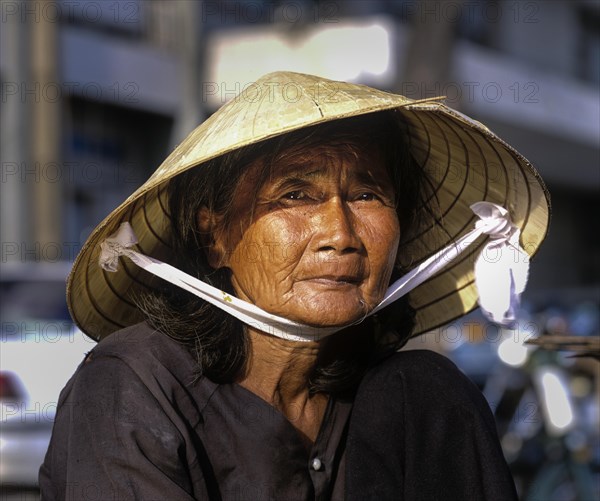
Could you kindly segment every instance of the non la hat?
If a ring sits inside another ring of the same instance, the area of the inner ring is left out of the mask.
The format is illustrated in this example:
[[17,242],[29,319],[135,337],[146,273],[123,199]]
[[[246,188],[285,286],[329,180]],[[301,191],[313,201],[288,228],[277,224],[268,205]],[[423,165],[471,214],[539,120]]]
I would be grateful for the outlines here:
[[[362,85],[329,80],[316,76],[290,72],[274,72],[262,77],[224,105],[193,131],[173,151],[150,178],[95,228],[78,254],[67,282],[67,302],[73,319],[81,330],[97,341],[115,331],[144,319],[132,298],[141,291],[151,288],[157,279],[123,258],[118,272],[112,274],[99,266],[100,244],[116,232],[122,223],[128,222],[137,236],[136,251],[168,262],[171,251],[169,243],[170,221],[167,210],[166,189],[169,180],[214,158],[240,148],[313,125],[386,110],[396,110],[401,117],[410,152],[417,163],[427,172],[436,195],[440,221],[423,232],[411,244],[410,258],[417,265],[471,230],[476,219],[469,206],[480,201],[488,201],[506,208],[514,225],[520,230],[520,246],[532,257],[547,234],[550,212],[549,194],[538,172],[524,157],[480,123],[448,107],[438,97],[417,101]],[[482,238],[480,243],[473,244],[442,271],[410,292],[409,300],[416,312],[414,336],[444,325],[474,309],[477,305],[478,294],[474,282],[474,255],[480,251],[484,243]]]

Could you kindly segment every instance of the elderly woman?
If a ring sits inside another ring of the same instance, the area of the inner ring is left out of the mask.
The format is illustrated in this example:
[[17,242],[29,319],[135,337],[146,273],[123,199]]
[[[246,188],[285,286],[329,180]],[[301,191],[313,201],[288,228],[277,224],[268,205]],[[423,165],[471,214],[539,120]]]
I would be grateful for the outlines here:
[[[433,100],[418,102],[362,86],[280,71],[263,77],[213,115],[178,146],[154,175],[94,230],[77,259],[68,283],[68,300],[75,323],[100,343],[89,353],[61,394],[52,440],[39,476],[43,499],[209,499],[213,500],[400,499],[515,499],[515,490],[498,442],[491,413],[478,390],[447,359],[427,351],[398,351],[412,335],[429,331],[463,315],[477,305],[474,270],[479,267],[480,295],[490,316],[509,323],[523,283],[514,264],[535,251],[545,236],[548,220],[547,193],[537,173],[526,160],[481,125]],[[474,252],[495,250],[496,259],[483,258],[474,267]],[[509,299],[495,297],[505,288]]]

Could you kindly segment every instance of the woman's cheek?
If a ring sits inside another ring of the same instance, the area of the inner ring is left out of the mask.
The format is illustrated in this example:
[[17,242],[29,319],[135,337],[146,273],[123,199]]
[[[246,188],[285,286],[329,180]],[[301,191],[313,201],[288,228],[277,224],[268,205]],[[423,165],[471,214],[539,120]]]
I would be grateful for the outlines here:
[[284,214],[272,223],[270,226],[269,236],[265,236],[265,241],[269,248],[272,260],[270,264],[279,270],[292,270],[301,259],[304,253],[311,234],[311,224],[310,220],[300,220],[299,218]]

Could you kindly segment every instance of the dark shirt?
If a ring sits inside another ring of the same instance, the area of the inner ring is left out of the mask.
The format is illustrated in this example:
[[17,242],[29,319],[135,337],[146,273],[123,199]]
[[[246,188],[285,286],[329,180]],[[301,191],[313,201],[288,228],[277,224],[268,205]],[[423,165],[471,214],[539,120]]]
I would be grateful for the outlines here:
[[360,384],[353,403],[330,398],[318,437],[310,453],[289,420],[266,402],[237,384],[216,384],[204,377],[194,381],[195,361],[185,348],[143,323],[110,335],[93,350],[61,393],[51,443],[40,472],[41,499],[242,500],[368,500],[443,501],[486,500],[503,501],[516,500],[514,485],[500,448],[492,414],[478,389],[447,359],[430,351],[410,351],[393,354],[371,369]]
[[431,351],[401,351],[388,358],[370,370],[361,383],[355,398],[349,426],[346,448],[346,499],[360,501],[375,500],[432,501],[517,501],[516,489],[498,439],[494,418],[481,392],[450,360]]
[[347,424],[351,403],[330,398],[318,436],[310,452],[288,418],[259,397],[237,384],[216,384],[204,377],[195,381],[196,362],[184,347],[144,323],[110,335],[91,352],[61,393],[50,446],[40,472],[40,486],[43,499],[162,500],[206,499],[237,500],[312,500],[343,499],[343,457]]

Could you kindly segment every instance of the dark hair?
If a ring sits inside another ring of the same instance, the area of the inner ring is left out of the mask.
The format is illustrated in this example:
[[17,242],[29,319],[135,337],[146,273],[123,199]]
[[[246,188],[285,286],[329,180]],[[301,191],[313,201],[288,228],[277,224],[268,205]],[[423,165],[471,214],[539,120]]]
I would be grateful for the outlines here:
[[[239,149],[209,161],[174,178],[167,188],[172,230],[173,264],[182,270],[226,292],[233,293],[228,270],[223,268],[215,270],[208,263],[205,245],[206,239],[198,227],[198,213],[203,208],[222,217],[222,224],[227,225],[231,218],[231,203],[245,166],[261,158],[264,166],[259,183],[268,177],[271,163],[290,147],[308,149],[317,144],[325,144],[345,148],[352,155],[374,150],[382,155],[395,189],[396,206],[401,228],[400,253],[404,242],[409,240],[421,225],[419,208],[423,207],[423,173],[411,156],[401,130],[400,117],[394,112],[380,112],[309,127]],[[218,383],[233,382],[243,375],[247,363],[249,345],[243,323],[220,309],[176,287],[168,285],[138,298],[138,305],[152,326],[187,346],[198,360],[198,373]],[[365,320],[325,339],[314,370],[308,382],[309,391],[341,394],[353,391],[368,366],[389,352],[399,349],[409,338],[414,325],[414,312],[405,297]],[[392,276],[392,281],[402,275],[404,271],[397,265]]]

